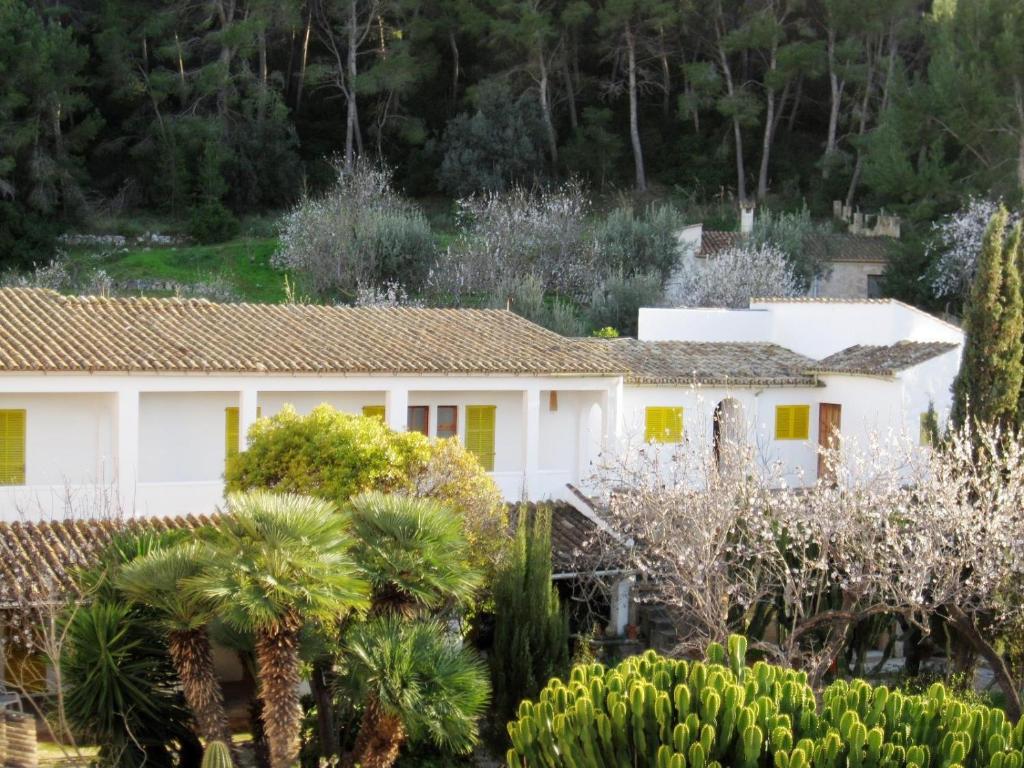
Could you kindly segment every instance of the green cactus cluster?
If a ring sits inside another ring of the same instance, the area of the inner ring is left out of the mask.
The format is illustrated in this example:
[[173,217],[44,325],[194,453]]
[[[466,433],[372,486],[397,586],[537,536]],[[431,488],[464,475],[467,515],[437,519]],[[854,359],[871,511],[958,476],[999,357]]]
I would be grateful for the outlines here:
[[725,647],[712,643],[703,662],[663,658],[650,651],[609,668],[599,664],[576,665],[567,683],[553,678],[536,701],[523,701],[508,729],[512,742],[507,761],[512,768],[624,768],[629,765],[662,768],[1024,768],[1024,719],[1014,727],[1000,710],[961,701],[937,683],[925,695],[910,695],[859,681],[839,681],[826,688],[819,705],[804,673],[759,662],[746,666],[746,639],[733,635]]
[[223,742],[214,740],[208,743],[204,752],[201,764],[201,768],[232,768],[232,760],[229,746]]

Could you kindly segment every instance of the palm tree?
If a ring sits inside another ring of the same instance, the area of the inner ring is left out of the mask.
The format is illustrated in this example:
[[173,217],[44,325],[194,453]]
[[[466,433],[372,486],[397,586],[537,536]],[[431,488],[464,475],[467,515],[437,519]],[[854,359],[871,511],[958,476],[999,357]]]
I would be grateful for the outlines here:
[[201,574],[184,582],[193,593],[212,602],[224,621],[239,631],[250,632],[254,637],[259,679],[259,691],[272,768],[289,768],[298,756],[301,713],[299,698],[299,632],[306,621],[333,622],[348,611],[365,608],[367,589],[348,553],[352,544],[347,517],[340,515],[330,501],[295,495],[253,491],[228,496],[228,514],[220,517],[208,541],[208,565]]
[[426,609],[438,609],[451,602],[466,603],[471,600],[481,582],[481,575],[470,567],[468,549],[459,516],[449,508],[429,499],[369,492],[353,498],[348,507],[357,543],[352,553],[371,584],[371,614],[412,616]]
[[168,633],[168,651],[182,685],[183,692],[198,727],[198,735],[208,741],[231,742],[225,713],[223,695],[215,674],[212,651],[207,626],[213,615],[209,604],[197,599],[195,595],[182,589],[183,582],[198,575],[204,567],[202,549],[193,541],[172,546],[156,547],[144,555],[126,563],[114,580],[115,586],[132,601],[149,607],[157,611]]
[[437,621],[408,621],[396,616],[381,616],[353,628],[348,635],[349,668],[357,688],[363,692],[374,728],[361,727],[353,751],[353,762],[363,768],[389,768],[395,763],[400,749],[407,739],[429,738],[436,746],[463,753],[470,751],[478,739],[477,721],[490,700],[486,668],[471,650],[460,647]]

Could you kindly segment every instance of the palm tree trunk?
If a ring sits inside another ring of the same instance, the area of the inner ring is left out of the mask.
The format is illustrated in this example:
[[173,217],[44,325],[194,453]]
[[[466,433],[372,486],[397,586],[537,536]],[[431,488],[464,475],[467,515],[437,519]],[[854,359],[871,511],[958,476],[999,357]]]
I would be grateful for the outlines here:
[[223,695],[215,674],[211,645],[205,629],[194,629],[168,633],[168,650],[182,685],[184,697],[196,720],[198,735],[207,741],[218,740],[230,744],[230,734],[225,713]]
[[406,731],[400,719],[383,711],[376,696],[371,696],[367,702],[362,718],[358,735],[353,750],[353,762],[361,768],[391,768],[397,760],[401,747],[406,738]]
[[298,635],[299,620],[287,619],[280,624],[257,633],[255,648],[259,674],[259,695],[263,705],[264,727],[269,748],[271,768],[290,768],[298,757],[300,728],[302,715],[298,692],[300,679],[299,670]]

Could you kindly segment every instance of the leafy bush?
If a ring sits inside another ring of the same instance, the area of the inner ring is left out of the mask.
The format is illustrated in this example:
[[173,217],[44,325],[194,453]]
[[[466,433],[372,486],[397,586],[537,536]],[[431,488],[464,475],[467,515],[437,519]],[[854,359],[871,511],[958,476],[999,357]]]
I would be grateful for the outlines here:
[[249,448],[229,459],[225,475],[227,492],[264,488],[279,492],[314,495],[342,504],[354,495],[367,490],[392,491],[406,486],[413,469],[425,466],[430,454],[429,441],[419,432],[394,433],[380,419],[347,414],[323,404],[305,416],[299,415],[292,406],[287,406],[270,418],[258,420],[249,433]]
[[671,303],[682,306],[746,308],[751,298],[796,296],[805,293],[785,253],[776,246],[745,243],[718,252],[711,257],[702,259],[690,258],[668,285],[666,292]]
[[583,765],[600,767],[644,764],[664,768],[720,768],[726,766],[775,768],[909,766],[954,766],[1018,768],[1024,764],[1024,720],[1013,726],[1001,710],[959,700],[937,683],[924,695],[910,695],[859,681],[836,681],[824,691],[820,710],[805,674],[760,662],[745,667],[746,639],[733,635],[726,650],[714,642],[708,649],[706,662],[667,659],[649,651],[609,670],[599,663],[574,667],[567,685],[556,678],[541,692],[538,702],[522,701],[518,719],[508,724],[513,746],[508,753],[508,765],[555,768]]
[[603,284],[595,289],[592,295],[587,317],[589,327],[593,329],[611,328],[619,335],[635,336],[637,331],[639,308],[659,305],[662,300],[662,280],[657,274],[643,273],[627,276],[620,271],[608,277]]
[[806,247],[809,238],[826,234],[830,231],[828,226],[814,222],[808,209],[805,204],[798,212],[774,212],[766,208],[757,215],[750,240],[754,247],[774,247],[785,255],[801,289],[805,290],[809,288],[814,278],[823,274],[828,265],[816,259],[815,252]]
[[286,215],[281,225],[280,248],[274,259],[275,265],[293,271],[301,280],[305,289],[318,296],[355,300],[360,287],[396,283],[408,286],[420,286],[435,260],[435,245],[429,224],[422,211],[392,190],[390,171],[360,163],[349,173],[339,166],[336,184],[322,197],[305,199]]
[[677,264],[680,254],[677,234],[684,224],[681,213],[670,204],[655,204],[645,209],[642,215],[637,215],[632,207],[622,207],[612,210],[595,228],[594,233],[600,262],[604,269],[612,272],[621,271],[628,276],[641,273],[656,273],[663,279],[667,278]]
[[495,586],[495,634],[492,658],[496,710],[505,717],[513,712],[517,701],[538,691],[545,680],[564,671],[568,666],[568,618],[560,603],[558,592],[551,584],[551,510],[540,505],[534,511],[525,505],[519,508],[516,537],[509,562],[499,573]]
[[482,82],[476,89],[476,112],[462,113],[449,121],[443,136],[444,155],[437,175],[440,187],[453,196],[462,197],[481,192],[504,190],[516,182],[531,182],[541,175],[544,166],[543,131],[537,101],[526,92],[517,99],[509,98],[508,89],[501,82]]
[[196,241],[203,244],[221,243],[232,239],[237,236],[240,230],[240,224],[237,218],[217,199],[204,202],[192,211],[189,224],[189,235]]

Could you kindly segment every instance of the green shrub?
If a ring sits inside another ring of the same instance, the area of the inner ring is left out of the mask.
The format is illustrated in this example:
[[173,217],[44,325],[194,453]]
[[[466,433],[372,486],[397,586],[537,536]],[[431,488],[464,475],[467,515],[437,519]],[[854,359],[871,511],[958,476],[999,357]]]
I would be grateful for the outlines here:
[[498,713],[506,717],[513,712],[517,701],[538,691],[545,680],[568,669],[568,618],[561,605],[558,593],[551,583],[551,510],[541,505],[532,512],[527,506],[521,506],[518,514],[517,533],[509,561],[497,576],[494,589],[495,609],[495,636],[492,656],[495,702]]
[[417,432],[393,433],[380,418],[357,416],[340,412],[325,403],[303,417],[289,405],[270,418],[258,420],[249,433],[249,449],[232,457],[228,462],[225,475],[227,492],[264,488],[279,492],[313,495],[342,504],[355,494],[369,490],[392,491],[406,486],[413,470],[424,465],[430,456],[429,439]]
[[237,236],[240,230],[239,220],[219,201],[213,200],[205,202],[193,209],[189,224],[189,235],[196,241],[203,244],[221,243],[232,239]]
[[675,267],[679,258],[678,232],[684,224],[681,213],[668,203],[651,205],[638,216],[631,207],[620,207],[610,212],[593,230],[601,265],[610,272],[620,271],[628,277],[641,273],[656,273],[663,279],[667,278]]
[[593,292],[587,315],[587,321],[590,328],[595,329],[612,328],[621,336],[635,336],[637,332],[639,311],[641,307],[659,306],[663,295],[661,278],[655,273],[645,273],[628,276],[620,271],[612,274],[599,286]]
[[712,643],[705,662],[666,659],[651,651],[628,659],[612,670],[598,664],[575,666],[567,684],[554,678],[535,701],[521,702],[518,719],[507,725],[513,746],[508,752],[508,765],[538,767],[647,765],[656,768],[861,768],[912,766],[919,768],[1020,768],[1024,763],[1024,720],[1013,727],[1001,710],[961,701],[937,683],[924,695],[910,695],[859,681],[838,681],[825,689],[820,709],[805,674],[760,662],[745,666],[746,639],[734,635],[725,648]]

